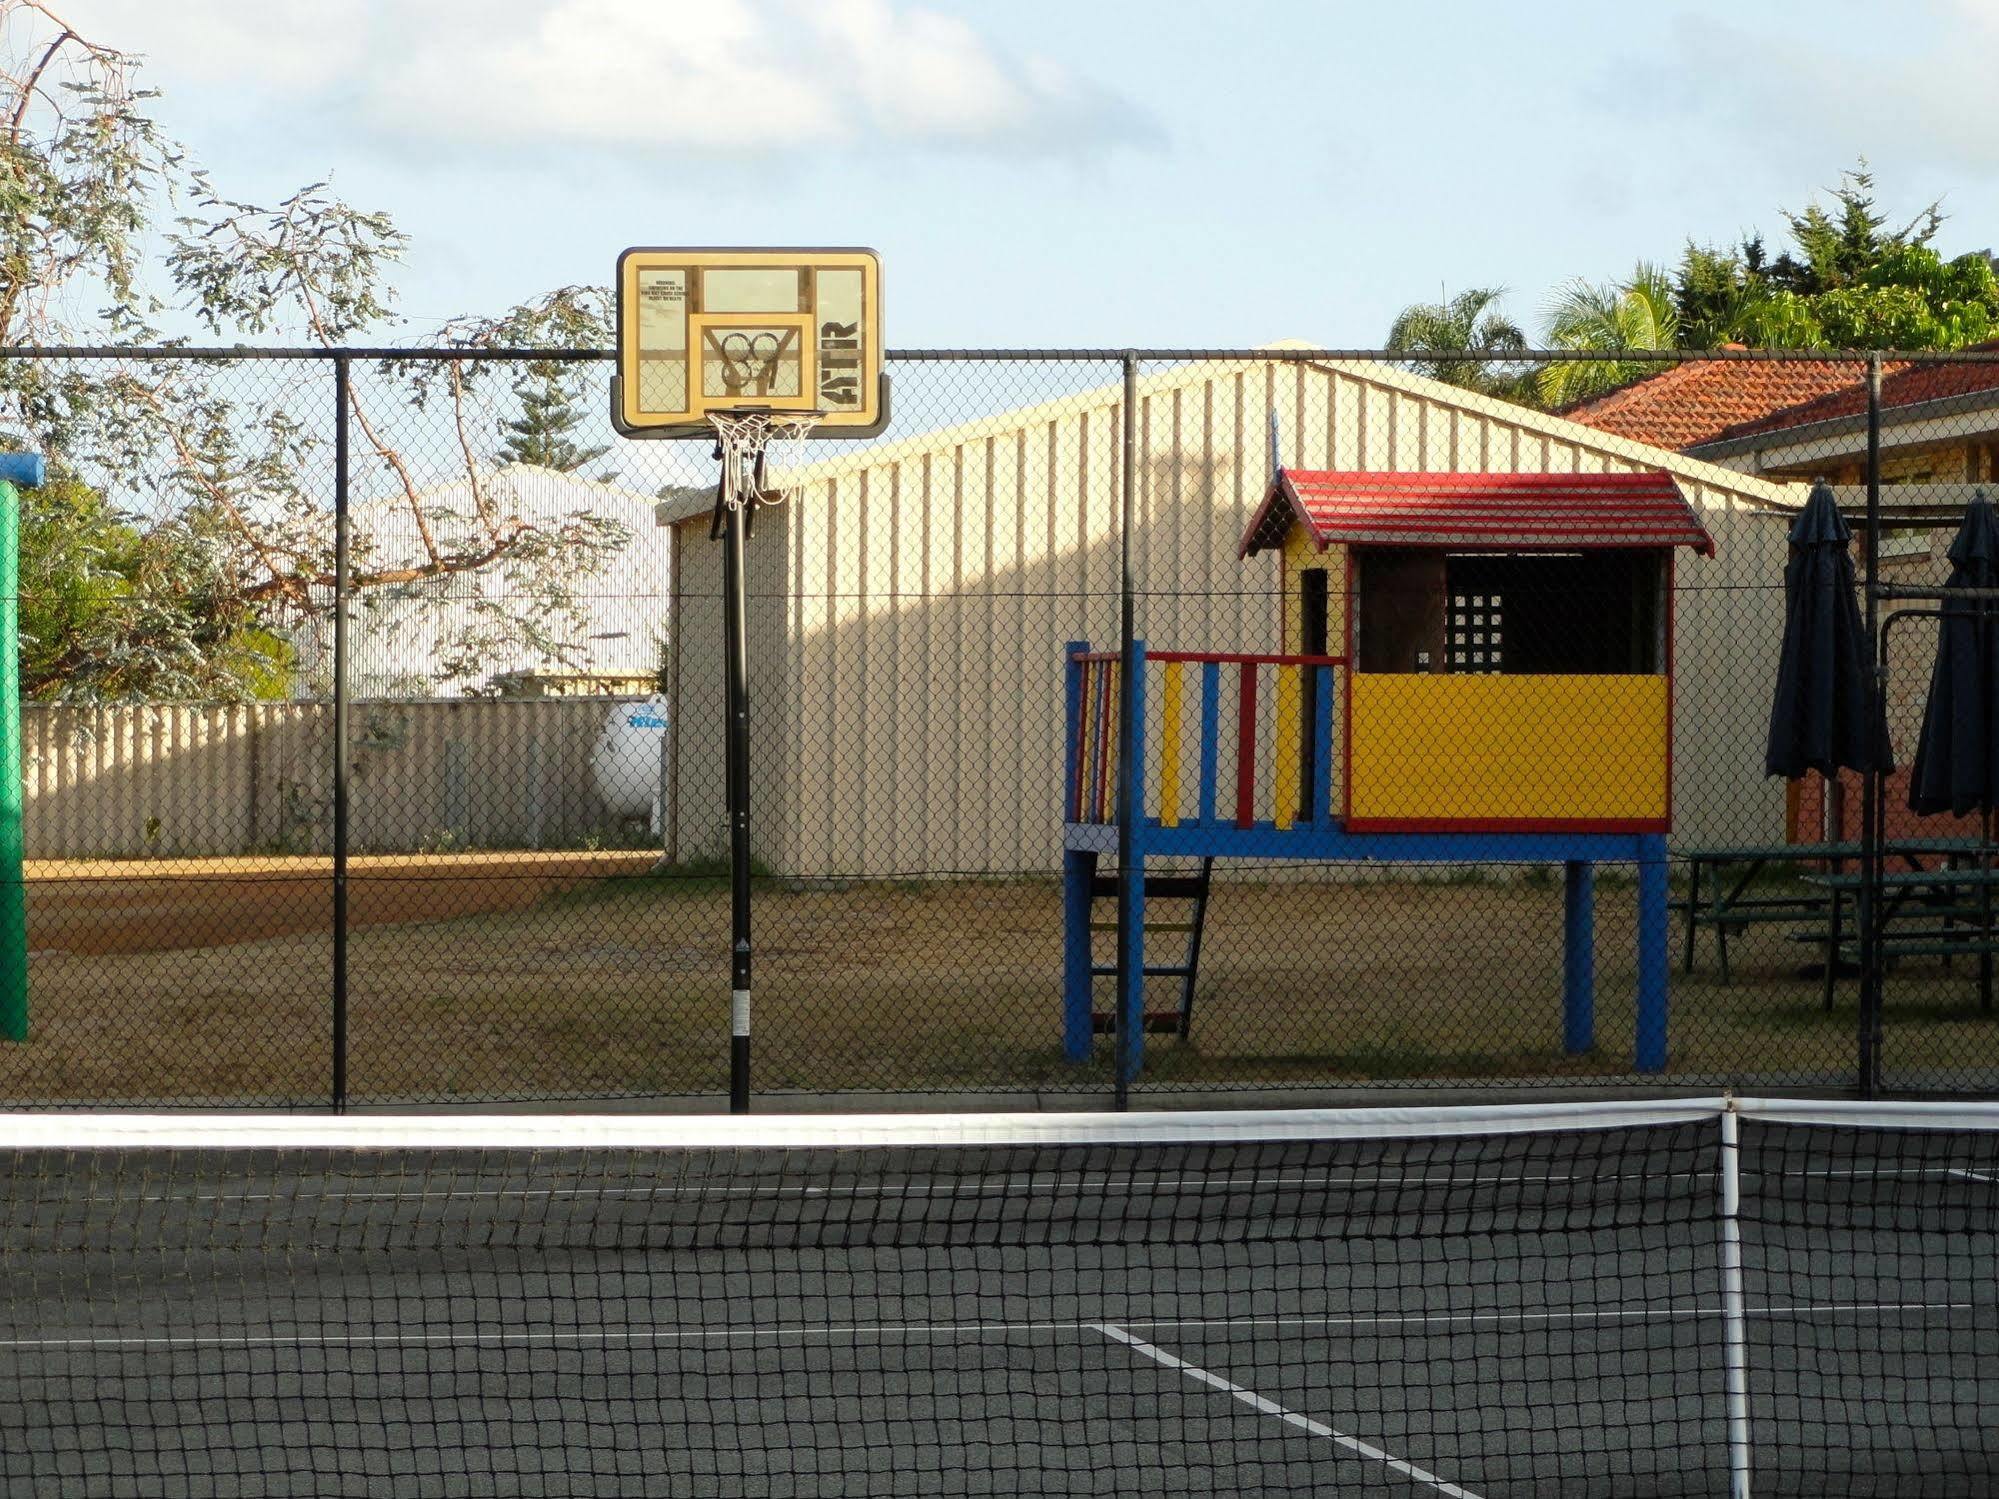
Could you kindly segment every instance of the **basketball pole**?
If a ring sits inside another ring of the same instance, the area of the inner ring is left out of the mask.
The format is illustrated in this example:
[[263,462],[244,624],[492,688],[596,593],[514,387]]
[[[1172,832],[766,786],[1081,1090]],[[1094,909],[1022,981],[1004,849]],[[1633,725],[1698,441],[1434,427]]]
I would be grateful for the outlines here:
[[752,961],[749,802],[749,690],[747,669],[745,555],[746,499],[736,491],[735,457],[725,453],[720,496],[724,512],[724,645],[726,662],[725,797],[730,836],[732,919],[730,1091],[731,1113],[749,1112],[751,1050],[750,999]]
[[[797,441],[825,420],[847,438],[875,436],[888,421],[888,380],[881,370],[879,257],[867,248],[743,248],[632,246],[618,256],[615,282],[616,365],[610,384],[610,424],[621,437],[672,439],[712,435],[722,464],[709,540],[723,542],[724,758],[731,892],[730,1109],[747,1114],[750,1104],[752,962],[749,697],[746,548],[755,504],[779,497],[763,493],[764,461],[772,441]],[[807,405],[816,396],[833,409]]]

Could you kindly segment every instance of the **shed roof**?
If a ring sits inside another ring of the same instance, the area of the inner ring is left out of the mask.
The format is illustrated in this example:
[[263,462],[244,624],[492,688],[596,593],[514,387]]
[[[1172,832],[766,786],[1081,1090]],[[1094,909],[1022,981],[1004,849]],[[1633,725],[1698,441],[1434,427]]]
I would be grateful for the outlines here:
[[[1587,462],[1636,465],[1675,475],[1703,506],[1721,495],[1791,514],[1802,505],[1807,489],[1801,482],[1750,474],[1531,407],[1511,403],[1410,372],[1391,361],[1326,356],[1288,367],[1309,372],[1365,399],[1409,400],[1450,421],[1502,422],[1531,443],[1553,442],[1587,452]],[[885,471],[1022,432],[1097,416],[1116,421],[1124,386],[1114,381],[1098,387],[925,430],[900,433],[864,444],[830,444],[831,455],[773,468],[770,482],[789,492],[870,471]],[[1138,380],[1141,401],[1205,387],[1219,388],[1250,375],[1268,378],[1273,368],[1253,357],[1191,358],[1152,369]],[[707,521],[713,509],[713,487],[679,490],[655,507],[658,526]],[[1281,340],[1265,347],[1289,355],[1311,355],[1314,346],[1299,340]],[[1147,434],[1157,452],[1158,435]]]
[[1336,542],[1397,546],[1530,549],[1689,547],[1709,556],[1715,543],[1671,475],[1659,470],[1592,474],[1558,473],[1429,473],[1279,469],[1242,539],[1241,556],[1279,545],[1293,521],[1303,525],[1317,550]]

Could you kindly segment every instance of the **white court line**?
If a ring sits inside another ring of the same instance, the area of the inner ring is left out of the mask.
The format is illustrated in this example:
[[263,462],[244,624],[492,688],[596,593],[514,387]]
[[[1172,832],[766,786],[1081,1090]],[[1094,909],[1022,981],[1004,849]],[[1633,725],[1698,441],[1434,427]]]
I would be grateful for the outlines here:
[[1768,1181],[1807,1180],[1850,1181],[1920,1181],[1954,1179],[1999,1186],[1999,1177],[1959,1167],[1929,1166],[1835,1169],[1816,1169],[1776,1172],[1760,1171],[1745,1163],[1739,1174],[1743,1180]]
[[[1090,1320],[1044,1321],[737,1325],[708,1329],[642,1327],[555,1331],[323,1333],[104,1335],[81,1334],[0,1338],[0,1351],[47,1349],[164,1349],[218,1347],[506,1347],[511,1346],[606,1347],[816,1339],[855,1341],[936,1338],[976,1338],[1022,1334],[1070,1334],[1097,1330],[1106,1324]],[[1520,1328],[1548,1326],[1688,1321],[1724,1316],[1720,1305],[1682,1308],[1469,1313],[1340,1314],[1213,1318],[1123,1318],[1120,1325],[1156,1332],[1196,1333],[1248,1329],[1391,1330],[1401,1328]],[[1772,1319],[1950,1313],[1989,1309],[1999,1303],[1869,1302],[1746,1307],[1747,1317]]]
[[1221,1392],[1263,1414],[1272,1416],[1309,1434],[1331,1441],[1366,1459],[1377,1462],[1452,1499],[1481,1499],[1476,1493],[1364,1441],[1341,1432],[1313,1418],[1294,1411],[1206,1369],[1182,1359],[1139,1338],[1116,1324],[1098,1323],[1094,1329],[1147,1358]]

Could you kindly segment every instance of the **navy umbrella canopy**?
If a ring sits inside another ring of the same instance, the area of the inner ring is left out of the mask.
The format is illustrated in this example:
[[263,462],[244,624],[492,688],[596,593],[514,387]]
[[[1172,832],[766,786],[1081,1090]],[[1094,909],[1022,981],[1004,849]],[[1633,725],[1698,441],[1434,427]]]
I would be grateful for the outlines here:
[[1766,774],[1796,778],[1811,769],[1829,777],[1842,768],[1860,771],[1890,768],[1892,757],[1882,705],[1870,699],[1867,644],[1857,599],[1855,571],[1849,549],[1852,532],[1829,486],[1818,482],[1789,531],[1789,555],[1785,572],[1785,626],[1766,749]]
[[[1919,813],[1990,811],[1999,803],[1999,599],[1952,599],[1943,603],[1937,654],[1909,786],[1909,807]],[[1948,552],[1952,565],[1947,588],[1999,589],[1999,514],[1981,490],[1969,505],[1962,525]]]

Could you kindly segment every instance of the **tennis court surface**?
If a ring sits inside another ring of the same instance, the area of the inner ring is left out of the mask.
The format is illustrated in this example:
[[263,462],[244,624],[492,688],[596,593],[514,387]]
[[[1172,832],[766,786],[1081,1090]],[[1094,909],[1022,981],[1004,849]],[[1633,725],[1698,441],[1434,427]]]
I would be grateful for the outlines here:
[[1696,1101],[1320,1112],[770,1119],[0,1116],[0,1486],[9,1496],[1082,1494],[1705,1495],[1991,1495],[1999,1481],[1999,1107]]

